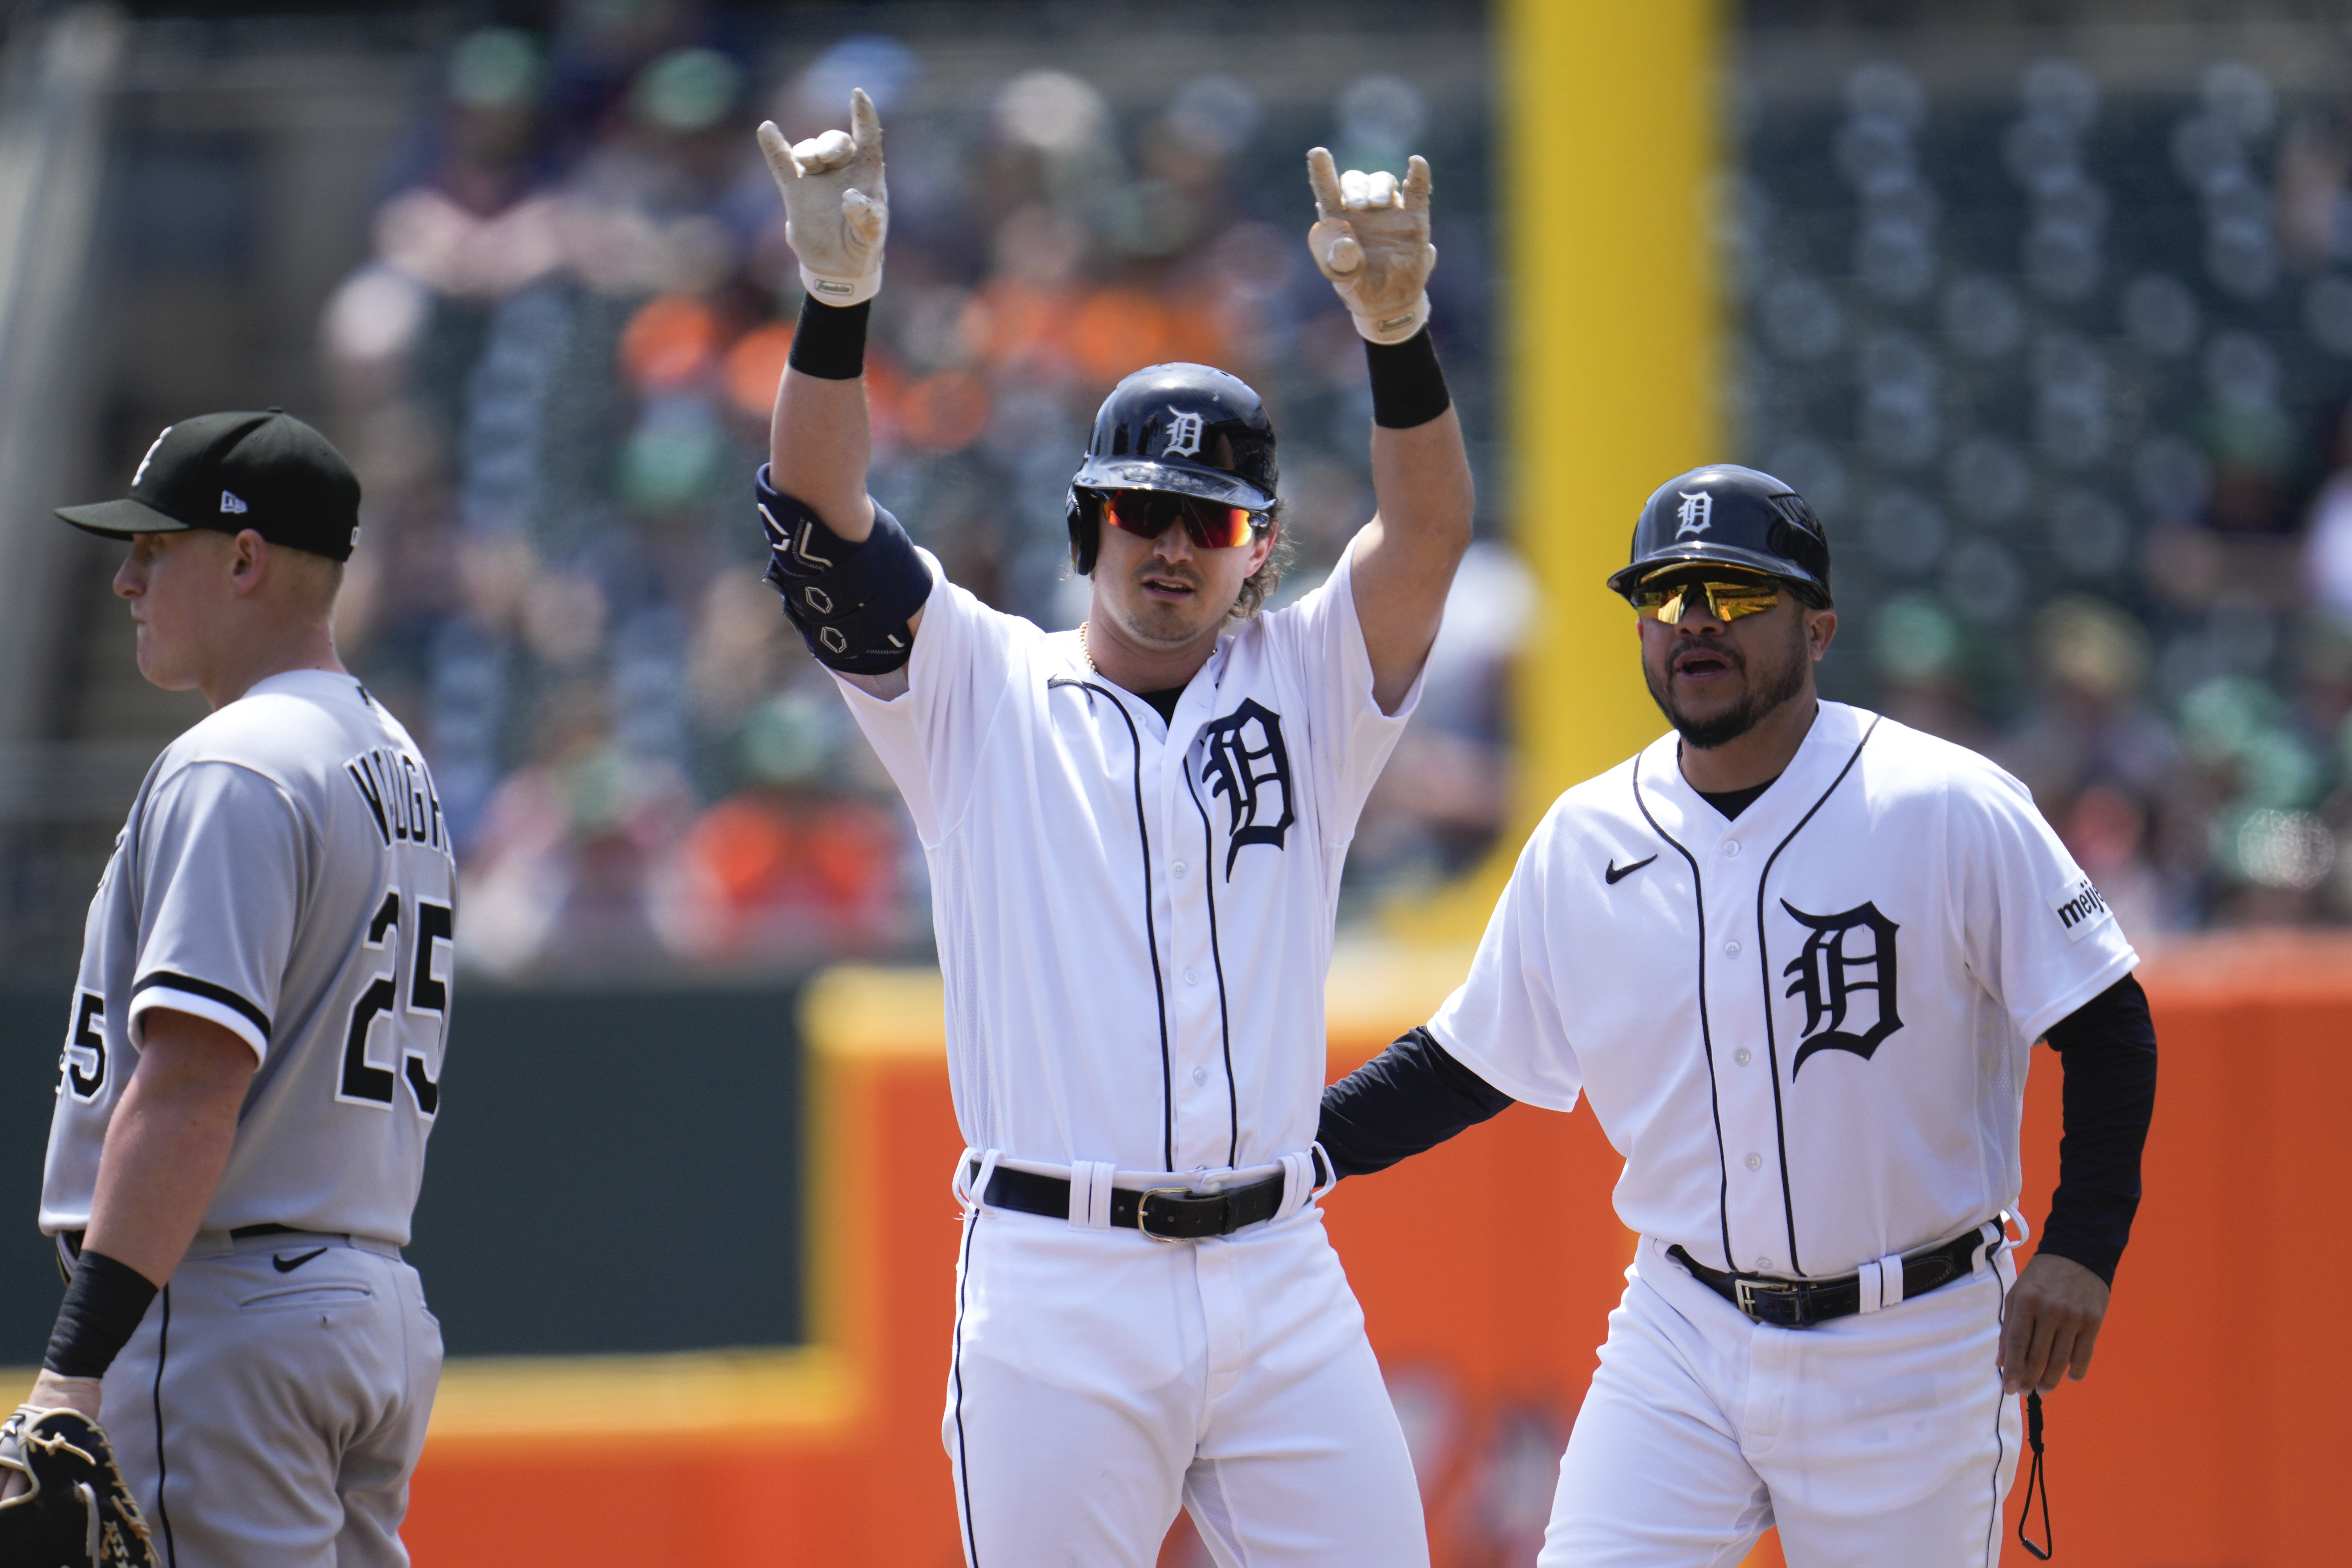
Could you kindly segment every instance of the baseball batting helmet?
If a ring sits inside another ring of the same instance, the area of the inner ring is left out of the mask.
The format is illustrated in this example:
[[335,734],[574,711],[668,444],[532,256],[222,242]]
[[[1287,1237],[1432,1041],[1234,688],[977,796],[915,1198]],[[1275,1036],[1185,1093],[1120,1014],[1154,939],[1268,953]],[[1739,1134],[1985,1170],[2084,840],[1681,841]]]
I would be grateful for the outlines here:
[[1830,552],[1822,525],[1804,500],[1783,482],[1768,474],[1736,465],[1718,464],[1695,468],[1662,485],[1646,502],[1633,531],[1630,563],[1607,579],[1610,591],[1629,596],[1639,582],[1658,569],[1680,563],[1728,565],[1765,574],[1788,584],[1800,600],[1818,609],[1832,604]]
[[1271,512],[1276,501],[1277,476],[1275,433],[1258,395],[1239,378],[1205,365],[1179,363],[1150,366],[1129,375],[1113,388],[1096,416],[1085,458],[1071,485],[1066,513],[1074,567],[1081,575],[1092,572],[1100,538],[1098,514],[1080,502],[1079,490],[1153,489],[1192,496],[1258,513]]

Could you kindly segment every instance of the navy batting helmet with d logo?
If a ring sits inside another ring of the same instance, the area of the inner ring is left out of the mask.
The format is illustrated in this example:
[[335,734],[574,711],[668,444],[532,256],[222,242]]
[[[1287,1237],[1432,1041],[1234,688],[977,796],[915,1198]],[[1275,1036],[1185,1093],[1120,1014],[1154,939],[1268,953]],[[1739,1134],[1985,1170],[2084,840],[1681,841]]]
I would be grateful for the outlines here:
[[1277,486],[1275,435],[1258,395],[1239,378],[1209,366],[1174,362],[1134,372],[1116,385],[1097,412],[1084,462],[1071,483],[1068,519],[1073,563],[1081,575],[1092,572],[1098,543],[1099,523],[1094,511],[1079,502],[1078,490],[1150,489],[1174,492],[1263,514],[1274,508]]
[[1662,485],[1645,504],[1634,529],[1630,563],[1607,579],[1610,591],[1626,595],[1653,571],[1677,564],[1720,564],[1764,574],[1787,583],[1801,600],[1820,609],[1832,604],[1830,554],[1823,527],[1805,500],[1790,487],[1769,474],[1735,465],[1722,464],[1696,468]]

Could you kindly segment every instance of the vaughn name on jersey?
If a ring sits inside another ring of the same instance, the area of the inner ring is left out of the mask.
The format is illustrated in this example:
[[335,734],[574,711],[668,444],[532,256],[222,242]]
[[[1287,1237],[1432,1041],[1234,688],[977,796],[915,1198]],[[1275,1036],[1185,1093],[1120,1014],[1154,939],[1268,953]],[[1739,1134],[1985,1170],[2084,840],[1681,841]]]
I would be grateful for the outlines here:
[[425,764],[407,731],[348,674],[303,669],[269,677],[185,732],[160,755],[142,784],[91,904],[60,1068],[40,1218],[48,1233],[86,1227],[108,1120],[138,1059],[143,1016],[160,1006],[206,1019],[239,1037],[259,1058],[228,1164],[202,1226],[212,1231],[267,1223],[405,1244],[439,1095],[454,962],[456,878],[448,828]]

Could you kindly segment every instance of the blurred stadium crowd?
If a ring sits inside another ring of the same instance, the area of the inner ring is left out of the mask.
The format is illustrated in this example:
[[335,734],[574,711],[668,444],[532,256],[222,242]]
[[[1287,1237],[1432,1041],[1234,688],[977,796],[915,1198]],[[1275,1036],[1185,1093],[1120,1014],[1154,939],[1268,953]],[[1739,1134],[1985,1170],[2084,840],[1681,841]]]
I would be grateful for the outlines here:
[[[1305,148],[1327,141],[1346,164],[1395,168],[1419,150],[1440,170],[1441,345],[1466,415],[1480,417],[1487,379],[1485,114],[1467,101],[1437,115],[1421,87],[1392,72],[1363,73],[1309,107],[1270,102],[1229,74],[1174,78],[1121,104],[1072,72],[1032,67],[969,90],[925,90],[952,48],[872,35],[768,54],[714,37],[682,5],[572,5],[548,32],[488,27],[457,39],[371,220],[372,253],[329,300],[320,328],[337,435],[363,477],[373,548],[356,559],[339,628],[352,665],[419,733],[467,861],[467,961],[503,976],[601,976],[667,965],[725,973],[920,951],[929,937],[922,859],[889,784],[760,578],[765,552],[747,500],[800,300],[778,200],[750,130],[771,116],[795,140],[844,122],[852,85],[875,95],[888,136],[892,233],[868,373],[877,437],[873,489],[964,586],[1051,627],[1076,625],[1086,595],[1067,568],[1063,499],[1099,396],[1127,371],[1171,358],[1218,363],[1258,384],[1275,411],[1297,563],[1284,594],[1312,586],[1371,509],[1365,458],[1370,401],[1354,333],[1305,254]],[[1489,612],[1456,617],[1412,737],[1367,817],[1350,870],[1350,907],[1451,875],[1477,858],[1503,825],[1503,670],[1530,596],[1523,570],[1489,542],[1464,575]]]
[[2161,58],[2023,57],[1997,84],[1948,85],[1882,58],[1791,86],[1764,61],[1736,119],[1737,164],[1722,205],[1725,275],[1740,306],[1735,420],[1744,453],[1808,494],[1832,529],[1844,654],[1825,667],[1825,688],[1991,754],[2024,780],[2137,940],[2211,924],[2342,922],[2352,912],[2352,126],[2343,98],[2288,94],[2259,66],[2203,51],[2187,27]]
[[[1000,607],[1066,627],[1085,603],[1066,565],[1063,496],[1100,394],[1125,371],[1168,357],[1213,360],[1256,383],[1275,410],[1300,593],[1370,510],[1361,354],[1303,247],[1307,145],[1370,169],[1424,152],[1437,173],[1436,331],[1481,471],[1481,522],[1420,712],[1365,816],[1341,914],[1359,923],[1477,864],[1507,829],[1513,657],[1536,605],[1506,514],[1498,170],[1485,16],[1272,16],[1245,58],[1175,19],[1029,27],[1004,6],[731,9],[677,0],[568,0],[506,10],[532,25],[352,36],[321,54],[373,94],[345,125],[302,100],[341,150],[313,164],[194,125],[268,100],[270,54],[190,53],[185,24],[146,24],[117,98],[113,304],[123,345],[95,473],[198,395],[145,376],[150,364],[257,366],[248,380],[308,395],[295,368],[226,334],[222,300],[130,264],[172,246],[275,278],[279,250],[326,257],[299,307],[255,282],[251,310],[312,328],[326,397],[308,408],[362,468],[369,527],[341,617],[347,654],[427,747],[466,856],[468,963],[517,980],[788,973],[844,956],[921,958],[929,942],[923,865],[894,793],[764,588],[747,487],[800,300],[775,195],[750,132],[766,116],[797,138],[841,122],[853,84],[875,93],[889,134],[893,232],[871,363],[878,494],[958,580]],[[2072,32],[1824,29],[1748,23],[1736,37],[1717,203],[1727,315],[1726,449],[1796,484],[1832,528],[1843,630],[1825,688],[1990,753],[2022,777],[2140,940],[2212,925],[2352,921],[2352,73],[2326,27],[2084,25]],[[68,927],[164,717],[118,694],[69,706],[125,715],[88,734],[108,787],[58,763],[0,852],[8,946],[69,960]],[[233,216],[319,208],[321,193],[228,202],[240,170],[303,170],[342,193],[372,163],[383,170],[360,232]],[[117,605],[92,608],[76,691],[119,665]],[[417,90],[391,86],[437,39]]]

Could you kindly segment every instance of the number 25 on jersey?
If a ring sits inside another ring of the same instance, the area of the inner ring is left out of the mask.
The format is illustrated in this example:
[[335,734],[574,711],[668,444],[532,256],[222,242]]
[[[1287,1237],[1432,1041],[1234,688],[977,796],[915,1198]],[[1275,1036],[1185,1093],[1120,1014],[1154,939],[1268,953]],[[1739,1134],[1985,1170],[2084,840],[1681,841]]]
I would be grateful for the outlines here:
[[[388,890],[369,925],[363,947],[385,952],[389,964],[359,996],[349,1019],[337,1100],[345,1103],[393,1107],[401,1079],[405,1079],[417,1112],[430,1120],[437,1111],[439,1090],[436,1072],[441,1054],[448,997],[447,970],[454,952],[452,908],[423,898],[415,900],[412,920],[398,889]],[[402,976],[406,976],[406,998],[398,995]]]
[[70,1090],[75,1100],[87,1103],[98,1098],[106,1084],[109,1054],[105,1033],[104,999],[100,994],[81,990],[77,996],[73,1026],[60,1060],[59,1093]]

